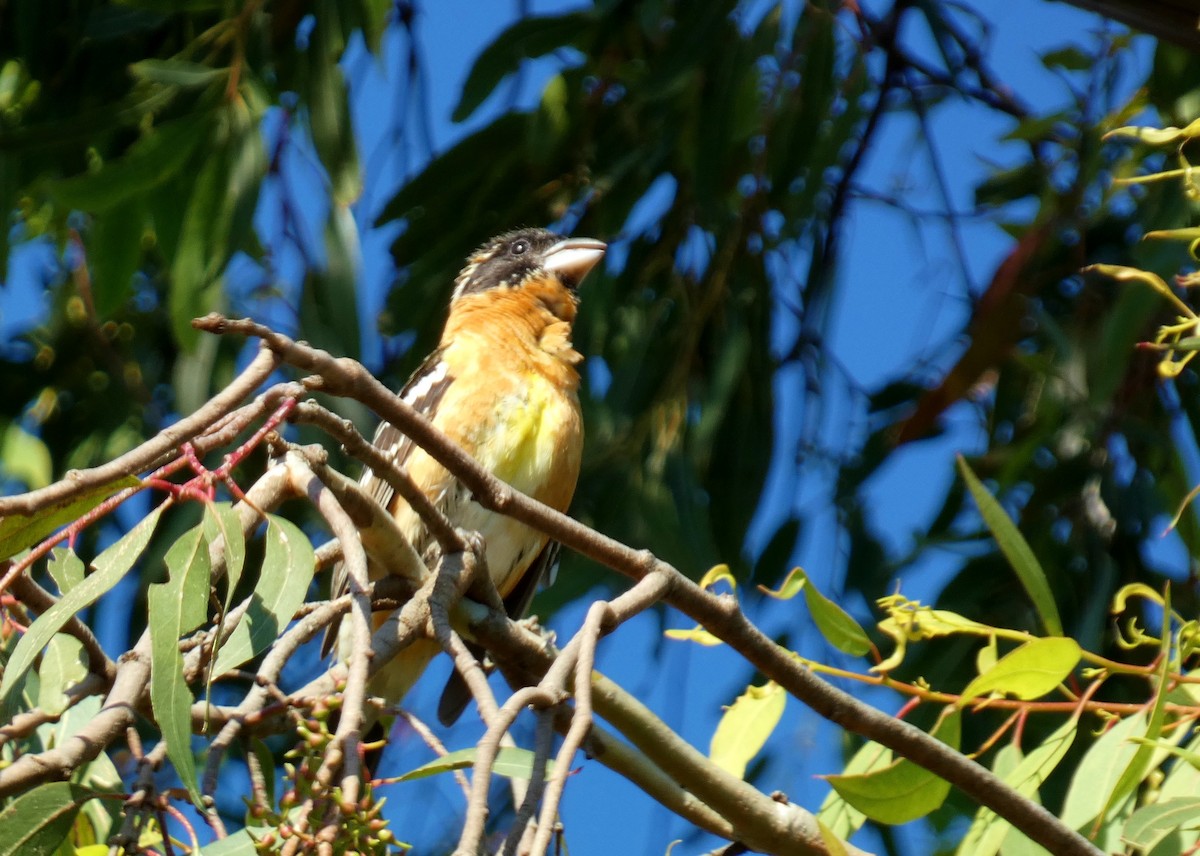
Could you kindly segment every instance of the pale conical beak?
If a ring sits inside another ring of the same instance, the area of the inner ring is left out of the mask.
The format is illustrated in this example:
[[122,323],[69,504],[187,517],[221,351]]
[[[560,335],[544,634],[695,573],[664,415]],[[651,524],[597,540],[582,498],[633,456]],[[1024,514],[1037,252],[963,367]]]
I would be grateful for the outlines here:
[[547,250],[543,257],[543,266],[545,270],[556,274],[570,287],[577,287],[592,268],[603,258],[607,246],[604,242],[587,238],[572,238],[558,242]]

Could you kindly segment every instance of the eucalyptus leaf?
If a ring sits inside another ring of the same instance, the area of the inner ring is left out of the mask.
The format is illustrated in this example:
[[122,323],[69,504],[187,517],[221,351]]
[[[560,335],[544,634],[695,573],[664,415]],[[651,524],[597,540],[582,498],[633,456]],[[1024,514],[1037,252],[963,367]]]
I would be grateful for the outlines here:
[[44,613],[37,618],[18,642],[0,680],[0,699],[11,710],[13,692],[38,655],[71,616],[92,603],[118,583],[133,566],[147,546],[164,507],[160,505],[153,510],[122,538],[98,556],[93,563],[94,572],[66,593]]
[[304,600],[315,569],[315,557],[311,543],[294,523],[270,514],[265,537],[266,548],[261,571],[249,608],[220,650],[212,673],[217,676],[243,664],[263,651],[280,635]]
[[[470,768],[474,766],[478,753],[476,746],[470,748],[451,752],[404,774],[396,780],[400,782],[416,780],[441,773]],[[509,778],[526,779],[531,778],[535,754],[531,751],[514,747],[501,747],[497,753],[492,768],[493,773]],[[549,778],[553,773],[554,763],[551,759],[546,762],[545,776]]]

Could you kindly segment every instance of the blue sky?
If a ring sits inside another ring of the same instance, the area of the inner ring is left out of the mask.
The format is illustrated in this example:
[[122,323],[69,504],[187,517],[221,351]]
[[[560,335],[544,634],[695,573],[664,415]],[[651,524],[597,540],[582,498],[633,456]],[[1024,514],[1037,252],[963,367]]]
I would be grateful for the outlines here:
[[[960,260],[943,225],[917,225],[878,203],[856,201],[850,208],[842,250],[842,287],[828,343],[854,386],[876,390],[921,356],[937,367],[950,364],[961,344],[949,339],[969,309],[960,299]],[[361,238],[362,269],[359,311],[364,333],[363,359],[370,367],[382,364],[385,345],[373,331],[394,269],[389,249],[396,227],[373,227],[375,217],[393,189],[431,154],[418,145],[405,154],[396,149],[389,130],[417,114],[398,96],[408,35],[394,27],[378,60],[356,45],[343,62],[353,90],[352,109],[368,191],[351,209]],[[722,708],[743,690],[751,672],[732,653],[662,640],[663,626],[689,626],[681,616],[648,614],[602,642],[598,667],[634,693],[695,745],[705,750]],[[933,187],[929,151],[935,150],[957,209],[970,210],[974,186],[994,168],[1021,157],[1020,144],[1000,142],[1012,121],[967,102],[951,100],[931,114],[929,140],[907,114],[887,117],[860,183],[889,189],[927,208],[943,206]],[[555,2],[503,3],[442,0],[421,4],[416,27],[426,78],[433,150],[439,152],[510,104],[534,105],[562,57],[528,62],[519,79],[505,85],[466,125],[455,125],[449,118],[473,59],[524,7],[539,15],[587,5]],[[1037,110],[1048,110],[1070,98],[1063,82],[1044,69],[1039,54],[1069,44],[1088,45],[1101,20],[1063,3],[1015,0],[999,4],[975,0],[993,30],[987,57],[997,76]],[[597,763],[579,758],[563,802],[567,841],[575,856],[613,852],[661,854],[673,839],[688,836],[689,828]],[[950,412],[943,437],[904,448],[867,484],[871,521],[891,549],[902,554],[945,494],[953,451],[975,452],[984,440],[973,412],[962,406]],[[811,535],[792,556],[826,588],[846,557],[828,501],[829,475],[779,455],[748,543],[753,549],[788,511],[803,510]],[[805,806],[816,808],[828,788],[813,776],[839,770],[837,734],[816,716],[792,702],[768,749],[773,758],[754,782],[766,791],[780,789]],[[419,841],[432,841],[462,811],[455,787],[425,781],[391,786],[387,791],[401,835]],[[0,341],[40,317],[48,248],[16,253],[0,306]],[[1012,244],[1010,238],[992,221],[966,219],[958,226],[967,275],[976,294]],[[300,202],[313,244],[319,246],[325,206],[321,177],[301,149],[289,153],[288,189]],[[804,609],[796,603],[763,607],[748,593],[748,610],[772,633],[788,628],[804,654],[823,660],[831,657],[816,633],[804,631]],[[303,267],[298,255],[278,240],[278,187],[266,188],[256,225],[276,252],[277,272],[285,283],[299,284]],[[906,593],[930,598],[958,557],[929,554],[899,581]],[[779,449],[803,417],[798,377],[784,375],[777,381]],[[824,430],[832,436],[847,430],[852,404],[845,390],[832,390]],[[1126,89],[1142,78],[1151,58],[1151,40],[1139,38],[1130,53]],[[428,716],[448,664],[438,664],[411,701]],[[580,603],[557,614],[551,623],[563,640],[579,626],[586,606]],[[452,749],[473,744],[479,729],[467,718],[445,740]],[[414,741],[394,749],[397,765],[416,767],[428,757]],[[933,45],[914,25],[902,35],[917,52],[932,56]],[[234,284],[253,282],[257,269],[242,262],[229,273]],[[917,853],[931,849],[923,828],[906,832]],[[689,839],[685,852],[699,852],[717,841]],[[782,312],[777,337],[787,340],[789,321]],[[888,711],[898,706],[886,698],[876,700]]]

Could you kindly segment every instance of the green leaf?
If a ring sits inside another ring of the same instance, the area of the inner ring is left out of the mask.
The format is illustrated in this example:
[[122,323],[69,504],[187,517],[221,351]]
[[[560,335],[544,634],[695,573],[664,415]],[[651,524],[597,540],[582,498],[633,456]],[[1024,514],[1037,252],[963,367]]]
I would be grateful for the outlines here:
[[807,574],[801,568],[797,567],[792,569],[777,591],[762,585],[757,586],[761,592],[773,598],[780,600],[790,600],[802,591],[808,582]]
[[[473,767],[478,750],[475,746],[450,753],[410,771],[397,778],[397,782],[414,780],[445,772]],[[508,778],[529,780],[532,775],[535,753],[528,750],[514,747],[501,747],[496,756],[492,769],[494,773]],[[546,762],[545,775],[547,779],[553,774],[554,761],[551,759]]]
[[[819,809],[818,819],[842,840],[846,840],[861,828],[867,819],[866,815],[852,806],[835,790],[831,790]],[[866,742],[847,763],[841,775],[850,776],[859,775],[886,768],[893,763],[893,755],[890,749],[873,742]]]
[[[231,606],[245,564],[245,540],[239,516],[230,502],[206,503],[202,524],[206,541],[211,545],[219,544],[224,558],[225,593],[215,624],[221,626]],[[211,697],[211,685],[215,674],[213,669],[220,645],[211,653],[206,682],[206,696]]]
[[0,813],[0,856],[24,856],[53,853],[67,837],[81,805],[95,795],[89,790],[70,783],[59,782],[41,785],[19,796]]
[[1103,139],[1107,140],[1117,138],[1131,139],[1152,145],[1174,144],[1180,141],[1185,141],[1200,135],[1200,120],[1195,120],[1182,129],[1172,126],[1160,129],[1151,127],[1126,126],[1115,129],[1105,134]]
[[[979,852],[989,854],[998,852],[1006,841],[1012,837],[1013,829],[1007,822],[993,814],[984,822],[968,830],[968,835],[972,836],[971,853]],[[992,764],[992,772],[1003,780],[1015,772],[1025,757],[1018,746],[1012,742],[1000,748]],[[1036,792],[1034,798],[1036,802]]]
[[60,594],[65,594],[77,585],[82,582],[85,577],[85,567],[77,555],[68,547],[59,546],[52,549],[47,562],[47,570],[57,586]]
[[980,206],[1001,205],[1028,197],[1038,197],[1045,183],[1045,173],[1038,163],[1026,162],[1010,169],[999,170],[977,186],[975,193],[975,205]]
[[53,466],[50,451],[41,439],[23,430],[17,422],[10,422],[0,440],[0,466],[6,474],[21,481],[30,489],[36,489],[48,486],[52,482]]
[[1145,733],[1148,721],[1146,713],[1138,713],[1125,718],[1110,728],[1093,743],[1075,769],[1070,787],[1066,796],[1061,814],[1063,821],[1073,828],[1080,829],[1097,818],[1108,802],[1114,788],[1122,773],[1134,758],[1139,748],[1131,739]]
[[147,59],[129,65],[130,71],[136,78],[158,84],[186,88],[202,87],[216,80],[228,77],[229,68],[215,69],[202,64],[176,59]]
[[1091,70],[1096,64],[1096,58],[1086,53],[1077,47],[1071,46],[1048,52],[1042,55],[1041,59],[1044,66],[1049,69],[1060,68],[1070,71],[1084,71]]
[[1045,574],[1025,539],[1000,505],[974,474],[962,456],[958,454],[957,459],[960,472],[980,511],[985,523],[1028,594],[1048,633],[1055,636],[1063,636],[1062,623]]
[[[64,712],[58,723],[52,726],[53,733],[50,741],[56,746],[62,746],[92,722],[102,709],[103,699],[99,696],[88,696]],[[74,782],[96,790],[113,792],[119,790],[122,785],[121,776],[107,753],[102,752],[72,776]],[[111,818],[105,803],[101,802],[95,806]],[[85,812],[90,812],[90,807],[85,807]]]
[[361,275],[360,262],[361,252],[360,239],[352,212],[348,207],[336,206],[331,209],[325,229],[326,269],[322,271],[310,271],[304,280],[300,305],[301,326],[313,345],[338,353],[358,354],[360,349],[359,325],[354,294]]
[[[1002,856],[1052,856],[1044,848],[1030,840],[1019,830],[1008,824],[996,824],[993,833],[999,841],[999,851]],[[998,750],[993,766],[993,772],[1003,780],[1014,773],[1024,759],[1024,754],[1016,744],[1010,743]],[[1033,804],[1041,805],[1040,795],[1036,791],[1022,795]],[[985,842],[982,848],[987,849],[994,846],[991,842]]]
[[[826,778],[842,798],[853,807],[875,821],[887,824],[901,824],[927,816],[941,806],[949,792],[949,783],[907,759],[899,759],[886,767],[862,774],[830,776]],[[961,714],[957,711],[953,711],[942,717],[932,735],[957,751],[961,737]]]
[[183,675],[184,660],[179,648],[179,638],[202,624],[207,616],[211,568],[208,539],[204,537],[203,526],[198,525],[187,532],[168,550],[165,559],[170,575],[167,582],[151,586],[148,595],[151,642],[151,706],[167,745],[168,755],[195,805],[202,806],[191,745],[191,709],[194,697]]
[[154,126],[130,147],[126,154],[105,164],[99,171],[49,183],[49,193],[67,207],[96,214],[109,211],[122,203],[163,183],[181,171],[197,148],[207,137],[211,120],[209,114],[200,112]]
[[[1001,776],[1006,783],[1023,796],[1033,799],[1041,785],[1054,770],[1071,747],[1077,733],[1078,719],[1073,717],[1062,725],[1041,744],[1030,752],[1006,774]],[[997,852],[1012,828],[1008,821],[1002,819],[989,809],[981,807],[956,852],[960,856],[992,856]]]
[[34,515],[10,515],[0,519],[0,558],[8,558],[36,544],[61,527],[74,521],[119,491],[140,485],[140,481],[136,477],[126,476],[109,483],[91,488],[71,498],[43,508]]
[[[248,751],[257,758],[261,769],[266,770],[273,769],[276,765],[274,754],[268,745],[260,738],[252,735],[249,740]],[[275,803],[275,787],[276,783],[274,777],[266,777],[263,783],[266,804],[271,805]],[[256,825],[253,818],[247,821],[251,825]]]
[[359,0],[362,8],[360,21],[364,36],[370,51],[374,54],[380,54],[380,45],[382,37],[387,28],[388,20],[393,7],[393,0]]
[[211,308],[213,283],[226,260],[226,242],[213,239],[218,235],[220,212],[227,198],[230,169],[230,154],[227,147],[218,146],[211,149],[192,186],[191,195],[187,202],[177,249],[171,267],[167,305],[175,338],[188,352],[194,347],[200,333],[191,327],[192,319],[204,314]]
[[556,17],[524,17],[492,41],[477,58],[462,89],[462,95],[452,114],[452,121],[461,122],[468,118],[488,97],[505,77],[518,70],[523,59],[541,56],[560,48],[572,45],[581,33],[588,33],[594,24],[594,13],[578,12]]
[[259,856],[256,841],[248,830],[242,829],[224,838],[205,845],[198,851],[199,856]]
[[709,757],[716,765],[739,778],[744,778],[746,766],[759,751],[773,732],[784,711],[787,695],[783,688],[772,680],[763,686],[751,686],[728,707],[718,724],[710,744]]
[[349,205],[359,197],[362,191],[362,178],[349,108],[347,87],[337,58],[343,53],[335,7],[331,5],[315,16],[316,23],[305,58],[306,84],[305,100],[309,110],[309,124],[314,146],[329,178],[332,194],[331,204],[335,210]]
[[220,651],[213,672],[216,676],[241,665],[266,649],[280,634],[304,600],[315,569],[315,557],[311,543],[297,527],[289,521],[270,514],[265,539],[265,554],[260,575],[249,608]]
[[239,516],[230,502],[205,503],[203,523],[205,537],[210,544],[223,543],[225,585],[226,591],[223,603],[225,611],[229,609],[244,567],[246,550],[245,539]]
[[142,244],[146,229],[146,213],[143,198],[135,197],[119,204],[97,218],[88,239],[88,254],[92,264],[92,292],[97,316],[101,319],[108,319],[122,307],[134,292],[133,279],[142,257]]
[[[1161,762],[1156,759],[1157,742],[1162,735],[1166,711],[1165,707],[1171,663],[1171,620],[1162,621],[1162,631],[1160,639],[1160,652],[1155,691],[1154,702],[1150,710],[1145,733],[1134,740],[1137,748],[1119,777],[1100,815],[1101,819],[1108,818],[1112,809],[1120,804],[1141,785],[1146,777]],[[1168,588],[1167,601],[1164,606],[1166,616],[1171,616]],[[1183,739],[1182,729],[1175,729],[1176,741]]]
[[67,707],[66,691],[85,678],[88,672],[82,644],[72,636],[60,633],[53,637],[43,653],[38,674],[38,708],[46,713],[61,714]]
[[763,592],[778,599],[787,599],[802,590],[804,594],[806,605],[813,618],[814,622],[826,641],[842,652],[856,656],[863,656],[871,650],[871,642],[863,628],[841,607],[821,593],[801,568],[797,567],[791,572],[777,593],[760,586]]
[[117,542],[104,551],[93,563],[94,572],[73,588],[43,614],[37,618],[18,642],[0,680],[0,700],[11,709],[13,692],[38,655],[72,615],[94,602],[119,582],[132,567],[147,546],[163,509],[161,504]]
[[1135,811],[1126,824],[1121,839],[1131,845],[1145,851],[1151,850],[1167,837],[1181,830],[1191,830],[1200,828],[1200,797],[1180,797],[1146,805]]
[[1038,698],[1054,690],[1072,671],[1078,663],[1082,653],[1078,643],[1073,639],[1064,637],[1037,638],[1022,645],[998,660],[991,668],[971,681],[961,694],[958,704],[962,706],[982,695],[998,692],[1025,700]]

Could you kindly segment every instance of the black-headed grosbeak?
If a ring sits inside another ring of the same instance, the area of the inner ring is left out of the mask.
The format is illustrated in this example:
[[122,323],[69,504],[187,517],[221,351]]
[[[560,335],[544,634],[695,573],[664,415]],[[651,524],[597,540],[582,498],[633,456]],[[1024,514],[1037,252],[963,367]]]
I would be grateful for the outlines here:
[[[581,464],[583,428],[578,395],[580,354],[572,347],[571,335],[581,280],[604,256],[606,244],[588,238],[568,239],[543,229],[521,229],[492,239],[471,255],[456,280],[446,324],[439,343],[398,394],[501,480],[555,509],[565,512],[573,496]],[[489,572],[511,615],[523,615],[541,579],[553,563],[558,547],[542,534],[510,518],[486,510],[472,500],[468,492],[444,467],[386,422],[377,431],[373,443],[392,458],[457,527],[483,535]],[[401,699],[440,648],[432,641],[419,639],[373,677],[370,692],[394,702]],[[391,512],[418,554],[427,558],[437,545],[411,507],[368,469],[361,481],[362,487]],[[465,688],[452,679],[438,712],[443,722],[455,720],[466,702]],[[335,594],[346,584],[335,577]]]

